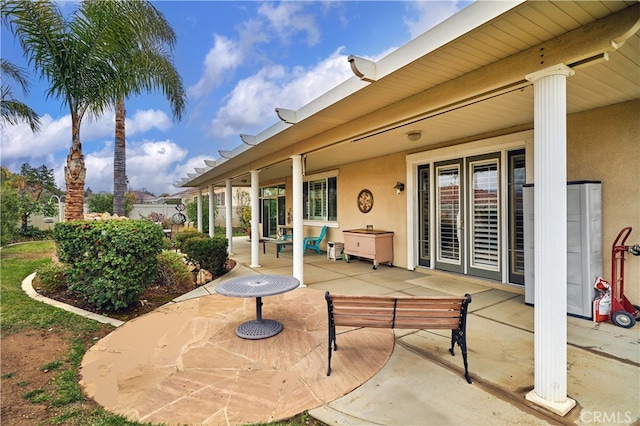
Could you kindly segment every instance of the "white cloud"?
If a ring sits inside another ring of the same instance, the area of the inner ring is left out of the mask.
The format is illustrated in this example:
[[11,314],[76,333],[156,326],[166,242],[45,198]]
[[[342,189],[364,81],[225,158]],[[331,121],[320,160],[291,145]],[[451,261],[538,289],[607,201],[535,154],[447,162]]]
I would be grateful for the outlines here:
[[[14,171],[16,163],[45,161],[51,163],[54,155],[67,152],[71,144],[71,120],[68,114],[54,120],[50,115],[46,114],[42,117],[41,132],[33,133],[27,125],[22,123],[14,126],[7,126],[3,129],[1,143],[2,164]],[[165,112],[157,110],[139,110],[130,118],[126,119],[126,131],[127,137],[145,132],[154,128],[165,131],[171,127],[172,123],[169,117]],[[113,112],[109,112],[96,119],[85,117],[81,126],[80,137],[83,144],[83,150],[87,152],[87,145],[97,140],[113,137],[115,130],[115,120]]]
[[302,32],[307,34],[307,45],[312,46],[316,44],[320,41],[320,31],[317,26],[313,14],[303,13],[304,3],[300,2],[281,2],[275,6],[269,3],[262,3],[258,9],[258,14],[266,18],[269,24],[274,30],[282,41],[285,41],[297,33]]
[[195,168],[208,168],[204,162],[206,160],[212,160],[213,158],[209,155],[199,155],[201,156],[192,157],[188,158],[184,163],[181,163],[175,166],[174,170],[179,176],[172,181],[174,182],[184,177],[186,178],[188,173],[196,173]]
[[164,192],[172,194],[186,190],[185,188],[179,187],[174,187],[173,183],[183,178],[188,178],[187,173],[191,174],[196,173],[195,168],[207,168],[206,163],[205,165],[204,160],[213,160],[212,156],[208,155],[203,155],[199,156],[193,157],[187,159],[184,163],[180,163],[174,166],[174,167],[170,174],[171,178],[170,182],[171,184],[170,188]]
[[133,117],[127,119],[125,124],[126,126],[126,135],[133,135],[145,132],[154,128],[156,128],[161,131],[165,131],[172,127],[173,124],[170,117],[163,111],[159,110],[139,110],[134,113]]
[[353,76],[352,72],[347,60],[347,56],[343,54],[343,49],[341,46],[328,57],[309,69],[305,69],[302,67],[296,67],[292,73],[294,78],[282,87],[282,91],[280,95],[282,104],[286,108],[297,109],[326,93],[329,90]]
[[281,43],[287,44],[290,39],[300,33],[306,33],[306,41],[309,47],[320,42],[320,31],[317,25],[313,14],[303,12],[304,3],[292,2],[282,2],[276,6],[267,3],[261,4],[258,8],[258,16],[238,24],[238,40],[234,40],[219,34],[214,34],[214,41],[213,46],[205,56],[203,73],[198,82],[187,89],[187,94],[194,99],[199,99],[209,94],[212,90],[221,85],[222,81],[230,77],[235,70],[251,57],[252,62],[259,58],[263,58],[263,52],[255,48],[256,45],[270,42],[273,34],[277,35]]
[[280,86],[285,75],[285,69],[281,66],[267,66],[255,74],[238,82],[227,98],[226,104],[219,110],[212,122],[210,133],[215,136],[222,137],[240,133],[240,131],[262,126],[266,123],[273,122],[276,118],[273,103],[280,91]]
[[33,133],[27,124],[21,123],[14,126],[6,126],[2,131],[1,145],[2,164],[7,167],[13,170],[12,164],[16,162],[22,162],[41,161],[47,159],[55,152],[67,148],[71,146],[71,121],[69,115],[54,120],[50,115],[46,114],[41,119],[41,131],[37,133]]
[[238,25],[238,36],[240,49],[247,52],[252,46],[258,43],[266,43],[270,41],[269,32],[265,27],[264,21],[260,19],[250,19],[243,22]]
[[409,17],[404,17],[404,22],[409,30],[412,39],[422,34],[448,18],[464,7],[461,1],[414,1],[408,3],[407,8],[409,12]]
[[208,94],[211,90],[220,85],[221,81],[225,78],[227,72],[235,70],[242,62],[243,56],[236,42],[218,34],[214,34],[214,45],[208,53],[204,62],[204,73],[197,83],[187,89],[187,94],[197,99]]
[[[85,184],[85,189],[89,188],[94,192],[113,192],[113,146],[112,142],[105,142],[104,149],[85,155],[85,166],[87,170]],[[64,161],[62,168],[64,170]]]
[[275,108],[280,107],[295,110],[315,99],[352,76],[347,60],[347,56],[342,53],[342,46],[328,57],[310,68],[298,67],[288,70],[279,65],[272,65],[264,67],[257,73],[245,79],[239,81],[227,98],[224,106],[218,110],[216,117],[212,120],[210,133],[217,137],[226,137],[231,135],[253,131],[260,131],[270,124],[277,121]]
[[[187,151],[179,146],[174,142],[169,140],[161,141],[152,141],[147,140],[130,142],[127,147],[127,156],[126,171],[130,189],[145,189],[156,194],[167,192],[171,193],[176,191],[172,185],[179,177],[175,169],[175,164],[183,160],[187,156]],[[86,155],[85,162],[87,173],[85,186],[95,192],[113,192],[113,142],[104,142],[104,149]]]
[[[115,130],[115,114],[113,110],[109,110],[99,117],[95,118],[87,115],[82,121],[80,133],[80,138],[82,142],[99,140],[109,136],[113,137]],[[71,137],[70,120],[69,122],[69,142]],[[68,146],[72,145],[70,141]]]

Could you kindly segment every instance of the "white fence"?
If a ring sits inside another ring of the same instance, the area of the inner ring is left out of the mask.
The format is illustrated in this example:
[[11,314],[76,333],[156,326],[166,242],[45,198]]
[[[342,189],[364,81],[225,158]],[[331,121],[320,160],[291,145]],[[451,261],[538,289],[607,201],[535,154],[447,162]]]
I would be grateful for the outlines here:
[[[174,204],[134,204],[133,210],[128,217],[132,219],[139,219],[146,218],[152,213],[162,214],[165,218],[170,219],[174,214],[178,213]],[[53,228],[54,224],[58,222],[60,217],[64,218],[64,203],[61,204],[62,210],[60,216],[57,215],[52,218],[46,218],[41,215],[32,216],[29,221],[30,225],[44,230]],[[217,213],[214,219],[214,226],[226,227],[226,210],[225,206],[218,206]],[[235,209],[233,209],[232,226],[239,226],[239,221]],[[85,213],[87,210],[87,206],[85,203]],[[182,213],[186,216],[185,212]]]

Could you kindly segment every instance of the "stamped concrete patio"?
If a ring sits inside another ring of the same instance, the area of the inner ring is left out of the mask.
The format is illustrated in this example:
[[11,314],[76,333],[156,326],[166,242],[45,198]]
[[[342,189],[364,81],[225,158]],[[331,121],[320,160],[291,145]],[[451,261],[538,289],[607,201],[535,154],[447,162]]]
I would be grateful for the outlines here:
[[[254,341],[236,338],[234,327],[255,315],[255,300],[228,298],[214,293],[215,281],[152,313],[121,326],[90,349],[83,360],[81,371],[84,390],[110,411],[122,413],[132,419],[173,424],[242,424],[282,419],[305,410],[327,424],[413,425],[504,424],[598,424],[605,418],[608,424],[638,424],[640,420],[640,328],[622,329],[610,323],[596,324],[587,320],[568,317],[568,394],[579,403],[566,417],[559,417],[525,401],[524,395],[533,388],[533,308],[525,305],[523,293],[485,281],[431,271],[410,271],[382,266],[375,271],[367,261],[332,261],[318,254],[305,255],[305,288],[263,299],[263,316],[283,322],[284,330],[273,338]],[[449,333],[417,330],[340,330],[340,349],[333,356],[331,376],[326,377],[326,305],[323,297],[326,290],[337,293],[417,295],[472,294],[468,324],[469,368],[474,383],[470,385],[464,380],[461,356],[451,357],[448,352]],[[262,273],[292,275],[291,250],[286,249],[276,258],[274,245],[260,256],[261,268],[249,269],[250,246],[246,239],[235,239],[233,257],[239,265],[228,277]]]

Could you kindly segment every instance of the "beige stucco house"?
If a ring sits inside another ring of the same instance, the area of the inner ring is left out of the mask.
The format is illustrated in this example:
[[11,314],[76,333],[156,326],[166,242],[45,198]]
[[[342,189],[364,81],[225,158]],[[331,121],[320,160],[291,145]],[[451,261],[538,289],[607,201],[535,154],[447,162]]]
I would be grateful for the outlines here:
[[[304,283],[302,236],[317,235],[323,225],[328,227],[327,241],[343,242],[343,231],[367,226],[393,232],[393,267],[423,270],[437,269],[489,279],[500,286],[522,289],[525,275],[525,225],[528,214],[533,214],[534,261],[535,289],[535,388],[527,397],[558,413],[566,413],[575,403],[566,397],[566,352],[558,349],[566,346],[567,280],[567,181],[596,181],[601,184],[600,243],[602,276],[611,278],[611,245],[622,227],[633,227],[629,243],[640,243],[640,87],[640,4],[634,1],[477,2],[375,63],[354,55],[348,59],[355,76],[295,112],[284,105],[273,105],[280,121],[256,135],[242,135],[236,150],[220,152],[219,158],[177,184],[202,191],[249,185],[252,197],[252,235],[275,236],[278,224],[294,226],[294,275]],[[640,259],[631,257],[625,267],[626,296],[640,304]],[[373,206],[366,214],[359,209],[358,196],[364,188],[373,195]],[[525,213],[522,187],[534,184],[533,207]],[[252,263],[258,267],[261,251],[253,238]]]

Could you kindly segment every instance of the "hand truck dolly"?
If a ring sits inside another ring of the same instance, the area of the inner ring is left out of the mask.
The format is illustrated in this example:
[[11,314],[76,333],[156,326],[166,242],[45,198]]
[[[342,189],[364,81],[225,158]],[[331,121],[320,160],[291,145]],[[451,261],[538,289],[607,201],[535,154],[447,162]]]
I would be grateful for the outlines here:
[[630,246],[626,245],[626,241],[632,231],[632,227],[625,227],[620,232],[614,242],[612,248],[611,305],[611,321],[618,326],[625,328],[630,328],[634,326],[637,320],[640,320],[640,306],[632,304],[625,295],[624,290],[624,270],[625,254],[629,253],[640,257],[640,245],[636,245]]

